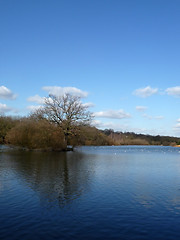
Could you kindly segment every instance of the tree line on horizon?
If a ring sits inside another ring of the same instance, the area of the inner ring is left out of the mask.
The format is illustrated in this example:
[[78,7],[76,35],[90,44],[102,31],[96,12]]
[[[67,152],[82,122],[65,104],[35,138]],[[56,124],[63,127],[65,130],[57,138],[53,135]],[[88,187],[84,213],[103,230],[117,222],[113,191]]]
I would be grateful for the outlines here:
[[58,151],[67,150],[68,145],[76,146],[83,145],[159,145],[172,146],[180,144],[180,138],[165,136],[154,136],[141,134],[137,134],[132,132],[115,132],[111,129],[100,130],[95,127],[91,126],[92,114],[87,109],[88,107],[82,103],[79,97],[68,94],[58,97],[50,94],[45,100],[44,106],[33,112],[29,116],[25,117],[0,116],[0,144],[8,144],[20,147],[21,148],[32,149],[51,150]]
[[[59,150],[66,150],[67,145],[65,143],[62,131],[57,129],[57,127],[44,120],[34,120],[34,118],[28,117],[22,117],[0,116],[0,144],[8,144],[24,148],[31,149]],[[94,145],[98,146],[103,145],[155,145],[172,146],[180,144],[180,138],[175,137],[163,136],[156,136],[141,134],[137,134],[133,132],[116,132],[111,129],[100,130],[96,128],[89,125],[84,125],[80,126],[76,135],[70,137],[69,141],[69,145],[75,146],[88,145],[86,146]]]
[[115,131],[112,129],[106,129],[102,132],[107,136],[114,142],[117,143],[114,145],[154,145],[173,146],[180,145],[180,138],[176,137],[168,136],[153,135],[145,134],[139,134],[132,132],[127,132]]

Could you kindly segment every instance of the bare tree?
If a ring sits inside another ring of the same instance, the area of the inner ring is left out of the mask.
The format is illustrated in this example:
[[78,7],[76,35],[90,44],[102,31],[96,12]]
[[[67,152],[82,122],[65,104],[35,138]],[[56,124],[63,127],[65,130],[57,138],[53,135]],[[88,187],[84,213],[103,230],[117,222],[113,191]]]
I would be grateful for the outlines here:
[[39,117],[40,118],[44,118],[60,127],[63,131],[66,143],[68,144],[69,136],[74,135],[76,135],[78,127],[81,125],[88,124],[92,118],[92,114],[86,109],[88,108],[86,105],[82,104],[80,97],[75,96],[70,94],[64,94],[63,96],[59,96],[51,95],[45,99],[45,103],[43,107],[35,112],[35,115]]

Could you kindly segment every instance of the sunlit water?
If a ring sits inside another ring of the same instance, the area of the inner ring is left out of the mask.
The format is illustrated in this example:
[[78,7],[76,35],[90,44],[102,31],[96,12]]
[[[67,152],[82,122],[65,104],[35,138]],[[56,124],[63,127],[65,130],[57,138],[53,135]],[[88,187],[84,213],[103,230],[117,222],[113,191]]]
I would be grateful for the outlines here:
[[120,239],[125,240],[138,239],[180,239],[180,148],[166,147],[151,147],[131,146],[109,147],[84,147],[78,148],[75,152],[59,153],[49,153],[14,151],[6,149],[0,145],[0,240],[69,239],[77,240],[94,239]]

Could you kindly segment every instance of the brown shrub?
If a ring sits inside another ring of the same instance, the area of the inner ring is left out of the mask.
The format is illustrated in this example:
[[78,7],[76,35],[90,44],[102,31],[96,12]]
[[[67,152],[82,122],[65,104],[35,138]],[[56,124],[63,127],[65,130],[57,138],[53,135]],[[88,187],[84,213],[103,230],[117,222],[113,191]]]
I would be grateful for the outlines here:
[[35,120],[29,119],[23,119],[23,120],[9,131],[6,137],[6,142],[13,145],[22,147],[30,149],[38,149],[59,150],[63,150],[67,147],[64,140],[64,136],[61,130],[56,127],[55,125],[51,124],[45,120],[33,121]]
[[112,140],[99,130],[97,128],[89,126],[80,126],[76,135],[76,136],[71,137],[70,142],[73,145],[110,145],[112,144]]

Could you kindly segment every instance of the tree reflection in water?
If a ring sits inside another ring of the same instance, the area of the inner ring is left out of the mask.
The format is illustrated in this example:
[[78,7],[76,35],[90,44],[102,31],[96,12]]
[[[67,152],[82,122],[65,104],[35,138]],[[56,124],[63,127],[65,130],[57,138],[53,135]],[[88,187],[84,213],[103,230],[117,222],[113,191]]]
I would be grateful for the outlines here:
[[20,180],[22,184],[26,183],[32,190],[36,192],[40,199],[42,205],[46,204],[46,207],[54,207],[58,205],[61,208],[68,204],[72,203],[72,201],[80,197],[82,193],[88,189],[89,185],[89,180],[94,171],[93,163],[92,161],[91,172],[88,163],[88,169],[86,168],[86,164],[87,156],[82,153],[74,152],[12,152],[7,153],[2,153],[6,155],[6,163],[9,162],[9,167],[13,167],[13,171]]

